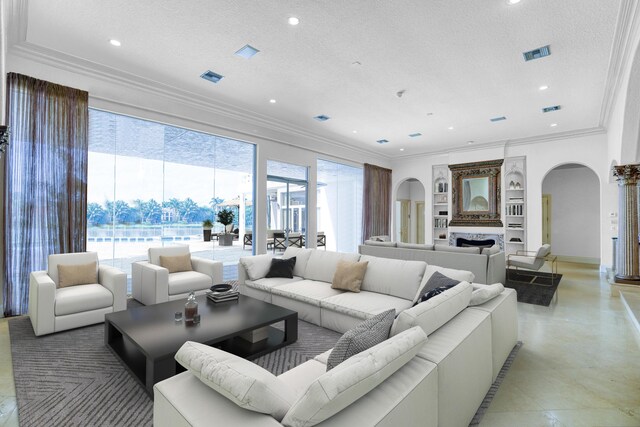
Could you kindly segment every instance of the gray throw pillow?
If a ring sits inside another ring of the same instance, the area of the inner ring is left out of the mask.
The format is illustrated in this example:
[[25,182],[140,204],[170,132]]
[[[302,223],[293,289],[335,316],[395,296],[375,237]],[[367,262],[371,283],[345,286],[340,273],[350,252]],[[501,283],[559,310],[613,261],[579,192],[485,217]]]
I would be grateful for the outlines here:
[[327,362],[327,372],[352,356],[368,349],[386,340],[389,336],[391,327],[395,318],[395,310],[393,309],[380,313],[364,321],[346,332],[338,341],[329,355]]
[[430,296],[430,292],[437,289],[441,289],[439,293],[443,291],[460,283],[460,281],[448,277],[436,271],[432,275],[427,282],[424,287],[420,292],[420,296],[416,304],[426,301],[429,298],[436,295],[431,294]]

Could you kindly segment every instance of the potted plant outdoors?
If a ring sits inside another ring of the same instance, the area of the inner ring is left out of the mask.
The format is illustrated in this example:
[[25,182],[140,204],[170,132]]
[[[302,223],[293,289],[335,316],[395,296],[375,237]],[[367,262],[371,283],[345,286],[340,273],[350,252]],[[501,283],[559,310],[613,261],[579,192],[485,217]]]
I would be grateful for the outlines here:
[[217,214],[217,222],[221,223],[224,227],[223,233],[218,236],[219,244],[221,246],[231,246],[233,242],[234,235],[228,231],[228,226],[233,223],[234,217],[234,213],[229,209],[221,209]]
[[205,219],[202,224],[204,241],[207,242],[211,241],[212,234],[213,222],[209,219]]

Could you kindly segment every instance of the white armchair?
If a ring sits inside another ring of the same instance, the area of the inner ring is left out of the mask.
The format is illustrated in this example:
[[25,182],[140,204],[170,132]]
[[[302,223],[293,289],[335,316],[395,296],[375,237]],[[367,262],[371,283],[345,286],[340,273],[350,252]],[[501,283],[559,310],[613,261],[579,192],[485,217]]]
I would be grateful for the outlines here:
[[172,300],[185,299],[192,290],[198,295],[203,294],[214,284],[221,283],[223,279],[223,266],[222,262],[191,256],[191,263],[192,271],[184,271],[169,273],[168,269],[161,266],[160,256],[170,257],[190,254],[189,248],[185,246],[177,246],[175,247],[167,247],[149,248],[148,253],[149,261],[144,261],[132,263],[132,292],[135,299],[146,305],[155,304]]
[[[127,278],[125,273],[113,267],[99,265],[97,253],[93,252],[48,255],[48,271],[37,271],[30,274],[28,313],[36,336],[103,322],[105,314],[126,309],[127,287]],[[97,270],[97,283],[60,287],[58,266],[78,266],[85,265],[96,262]]]

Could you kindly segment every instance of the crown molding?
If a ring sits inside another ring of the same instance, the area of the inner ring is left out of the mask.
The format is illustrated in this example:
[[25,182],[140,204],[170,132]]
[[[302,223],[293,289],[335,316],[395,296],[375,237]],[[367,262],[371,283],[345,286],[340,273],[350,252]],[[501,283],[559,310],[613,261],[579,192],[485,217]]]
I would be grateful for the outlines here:
[[600,127],[607,127],[611,117],[614,103],[620,92],[625,70],[628,64],[633,58],[632,36],[636,33],[640,22],[640,11],[638,5],[638,0],[622,0],[621,3],[614,37],[605,86],[599,121]]
[[535,144],[539,143],[570,139],[589,136],[606,134],[606,128],[599,126],[597,127],[555,133],[515,139],[502,140],[476,145],[416,154],[410,154],[394,157],[393,160],[399,160],[421,158],[425,158],[433,156],[462,152],[480,151],[493,148],[502,148],[506,150],[508,147]]
[[[210,99],[201,95],[116,69],[79,58],[33,44],[26,41],[11,47],[12,54],[35,62],[121,86],[127,87],[157,96],[161,96],[173,102],[177,102],[187,106],[241,122],[249,127],[259,127],[292,136],[294,139],[300,137],[309,139],[323,144],[329,147],[339,148],[359,156],[364,155],[388,161],[390,157],[312,133],[302,128],[260,114],[255,112]],[[258,136],[263,139],[269,139],[241,129],[226,127],[216,124],[213,126],[250,136]],[[137,105],[127,105],[135,108],[171,116],[165,112],[141,107]],[[323,150],[318,147],[311,148],[304,147],[313,151],[336,155],[330,150]],[[270,138],[270,140],[293,146],[300,146],[284,140]],[[122,105],[126,105],[116,100],[93,96],[95,98]],[[195,121],[191,118],[180,117],[191,121]]]

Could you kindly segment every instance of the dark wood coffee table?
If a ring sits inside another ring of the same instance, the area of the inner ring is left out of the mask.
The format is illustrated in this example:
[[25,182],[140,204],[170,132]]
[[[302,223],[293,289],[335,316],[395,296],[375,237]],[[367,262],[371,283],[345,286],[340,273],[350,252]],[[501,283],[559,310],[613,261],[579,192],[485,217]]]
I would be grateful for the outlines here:
[[[179,311],[184,312],[185,300],[178,300],[111,313],[105,316],[105,343],[152,396],[154,384],[184,370],[174,359],[175,352],[187,341],[193,341],[216,347],[245,358],[252,359],[297,341],[297,313],[287,309],[249,297],[241,295],[238,301],[219,303],[213,303],[204,296],[197,297],[201,319],[199,324],[189,324],[184,320],[176,323],[174,315]],[[238,337],[240,335],[263,327],[268,327],[268,338],[255,344]],[[270,325],[284,320],[284,331]]]

